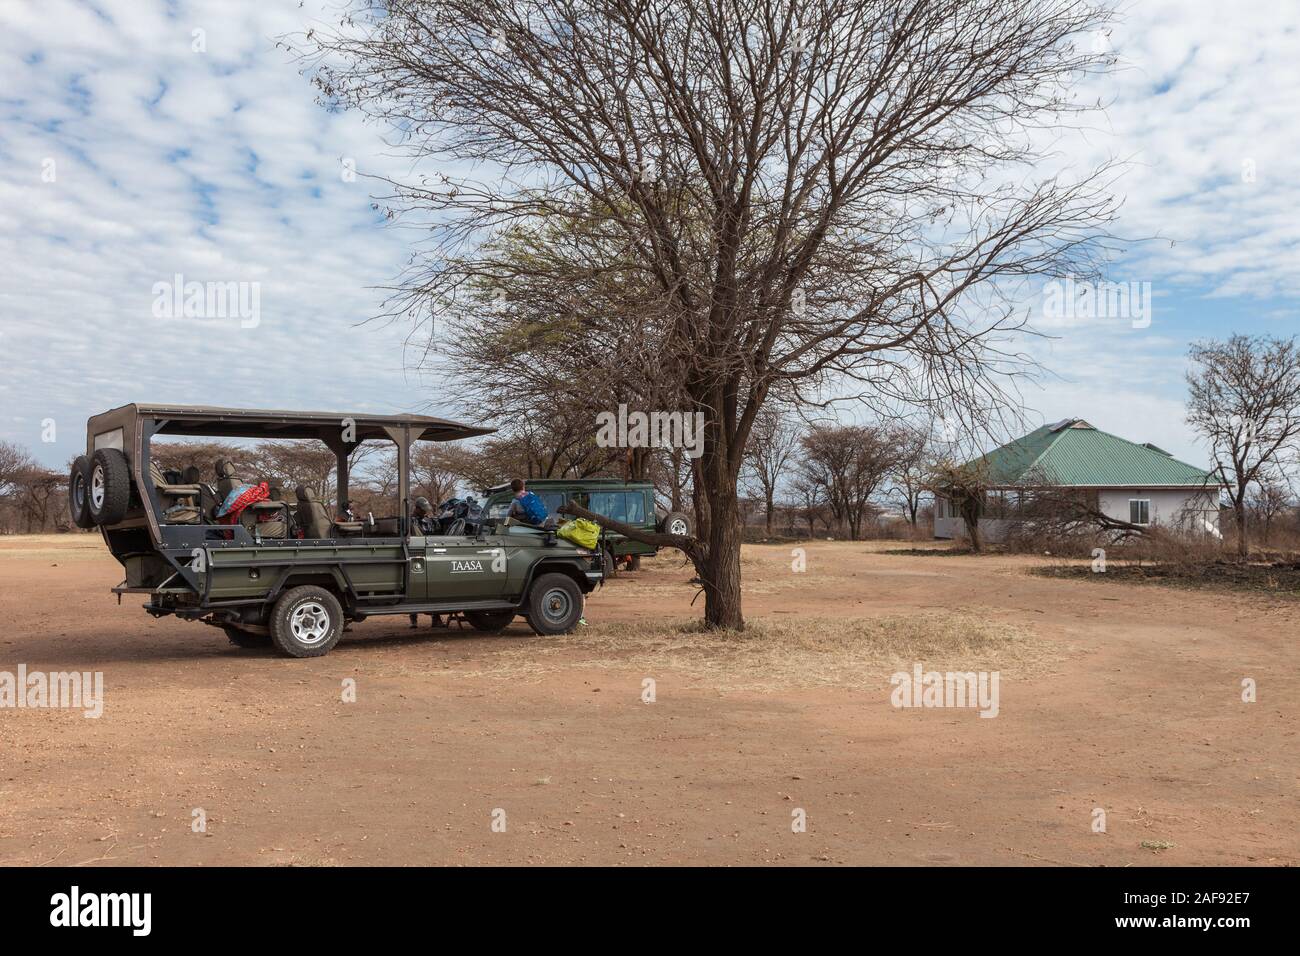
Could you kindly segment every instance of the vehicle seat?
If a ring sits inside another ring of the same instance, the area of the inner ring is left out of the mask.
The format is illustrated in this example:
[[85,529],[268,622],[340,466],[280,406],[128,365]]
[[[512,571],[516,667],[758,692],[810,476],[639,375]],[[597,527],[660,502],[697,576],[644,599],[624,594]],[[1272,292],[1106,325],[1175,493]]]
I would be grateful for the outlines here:
[[374,520],[373,524],[367,526],[365,533],[377,536],[390,537],[395,537],[399,535],[399,520],[395,517],[387,517]]
[[216,484],[215,490],[218,503],[222,503],[230,492],[244,483],[239,478],[235,477],[235,465],[229,460],[222,459],[215,462]]
[[184,484],[197,486],[199,490],[198,495],[198,505],[204,522],[215,523],[215,513],[217,506],[215,491],[212,485],[202,481],[201,470],[196,466],[192,465],[183,470],[182,477]]
[[295,491],[298,502],[296,520],[297,526],[303,530],[305,537],[314,538],[331,538],[331,523],[325,508],[312,488],[300,484]]
[[198,484],[182,484],[168,481],[167,477],[156,462],[150,462],[150,478],[155,486],[163,510],[162,521],[171,524],[198,524],[202,519],[199,509],[199,500],[201,489]]

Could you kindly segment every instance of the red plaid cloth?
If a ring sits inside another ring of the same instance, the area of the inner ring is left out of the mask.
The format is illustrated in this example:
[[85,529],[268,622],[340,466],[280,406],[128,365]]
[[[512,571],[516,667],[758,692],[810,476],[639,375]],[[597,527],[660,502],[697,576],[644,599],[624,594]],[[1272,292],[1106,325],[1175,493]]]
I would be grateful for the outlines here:
[[218,519],[218,523],[227,524],[237,524],[240,515],[247,507],[256,502],[269,499],[270,495],[269,488],[266,481],[245,490],[232,504],[229,511]]

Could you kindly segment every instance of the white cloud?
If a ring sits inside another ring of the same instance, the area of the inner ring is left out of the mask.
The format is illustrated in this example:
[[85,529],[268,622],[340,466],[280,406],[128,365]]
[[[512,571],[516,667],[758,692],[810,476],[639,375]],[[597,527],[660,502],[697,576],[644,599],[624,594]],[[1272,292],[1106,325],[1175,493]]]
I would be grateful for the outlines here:
[[[361,171],[409,176],[410,162],[391,155],[379,130],[352,114],[327,113],[276,38],[328,19],[329,0],[305,4],[184,0],[174,3],[44,1],[0,5],[0,63],[9,82],[0,98],[0,310],[0,438],[24,442],[53,465],[74,453],[87,415],[136,398],[253,406],[413,409],[438,396],[402,367],[405,328],[361,326],[411,250],[412,232],[382,227],[371,208],[367,180],[342,181],[341,158],[352,157]],[[1111,38],[1127,67],[1079,93],[1111,104],[1101,128],[1061,137],[1063,159],[1084,169],[1108,156],[1128,157],[1134,165],[1119,187],[1128,196],[1119,229],[1124,235],[1162,237],[1130,248],[1114,277],[1151,281],[1157,299],[1153,327],[1135,331],[1122,323],[1047,323],[1058,339],[1026,346],[1058,377],[1025,389],[1026,400],[1045,420],[1077,414],[1126,437],[1153,442],[1195,462],[1201,458],[1180,418],[1186,341],[1203,334],[1204,303],[1258,300],[1258,328],[1294,332],[1300,284],[1300,150],[1296,150],[1294,104],[1300,100],[1300,9],[1292,5],[1226,5],[1210,0],[1136,0]],[[262,324],[256,329],[192,320],[161,322],[150,315],[153,285],[178,273],[194,280],[261,282]],[[58,446],[40,446],[38,424],[49,416],[60,423]],[[194,29],[205,30],[206,52],[191,51]],[[57,181],[41,181],[45,160],[56,162]],[[1255,181],[1241,177],[1249,160]]]
[[[389,283],[408,253],[407,238],[377,223],[364,178],[345,183],[339,157],[353,156],[362,171],[396,171],[377,132],[354,115],[329,114],[314,103],[312,89],[273,38],[303,29],[314,12],[284,4],[180,3],[173,18],[164,4],[99,3],[52,2],[4,5],[0,12],[0,63],[12,81],[0,108],[0,260],[6,263],[0,290],[0,330],[6,370],[0,382],[0,437],[25,443],[50,464],[59,464],[78,449],[86,416],[130,400],[151,400],[255,406],[417,410],[436,396],[403,372],[402,329],[358,325],[376,312],[383,293],[370,288]],[[187,280],[261,283],[261,325],[241,330],[237,321],[159,320],[151,315],[153,285],[181,273]],[[60,424],[57,446],[40,445],[38,423],[51,416]],[[206,53],[190,50],[194,28],[206,29]],[[43,160],[54,160],[55,182],[42,182]]]

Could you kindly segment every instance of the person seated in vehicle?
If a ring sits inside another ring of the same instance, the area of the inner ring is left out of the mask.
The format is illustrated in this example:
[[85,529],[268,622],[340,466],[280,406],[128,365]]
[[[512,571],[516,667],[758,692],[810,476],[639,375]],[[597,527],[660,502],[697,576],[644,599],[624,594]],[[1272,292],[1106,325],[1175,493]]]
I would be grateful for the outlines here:
[[438,533],[438,525],[433,507],[427,498],[420,496],[415,499],[412,516],[412,533],[420,535],[433,535]]
[[520,478],[514,478],[511,483],[511,489],[514,495],[510,505],[507,517],[514,520],[539,527],[543,525],[549,516],[546,506],[537,495],[527,490],[525,481]]

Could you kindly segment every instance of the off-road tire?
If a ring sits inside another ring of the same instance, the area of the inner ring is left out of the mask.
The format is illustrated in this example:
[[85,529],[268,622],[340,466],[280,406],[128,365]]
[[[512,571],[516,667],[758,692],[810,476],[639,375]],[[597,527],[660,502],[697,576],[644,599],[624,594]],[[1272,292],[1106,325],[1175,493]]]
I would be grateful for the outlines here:
[[224,625],[222,628],[231,644],[243,649],[252,649],[265,648],[271,646],[272,640],[269,634],[258,633],[246,630],[233,625]]
[[96,525],[89,508],[90,459],[83,455],[77,457],[71,466],[68,491],[70,517],[76,528],[89,529]]
[[539,576],[530,588],[526,605],[525,616],[531,628],[539,635],[548,636],[568,633],[574,630],[583,614],[583,596],[579,587],[568,575],[561,573],[547,573]]
[[490,633],[499,633],[511,624],[516,616],[516,611],[465,611],[462,616],[475,630]]
[[131,496],[131,479],[128,464],[122,452],[116,449],[105,448],[95,451],[91,459],[87,490],[87,500],[89,512],[97,524],[115,524],[123,519],[129,507]]
[[[660,524],[660,532],[668,534],[674,534],[689,535],[691,531],[689,518],[683,513],[674,511],[666,514]],[[674,525],[678,526],[681,530],[674,530]]]
[[271,642],[281,654],[297,658],[318,657],[328,653],[340,639],[344,629],[344,618],[341,605],[333,594],[319,586],[305,585],[290,589],[276,601],[269,621]]
[[607,546],[602,549],[602,572],[605,577],[612,577],[617,576],[619,569],[619,564],[618,560],[614,554],[612,547]]

